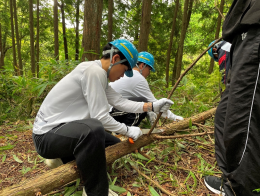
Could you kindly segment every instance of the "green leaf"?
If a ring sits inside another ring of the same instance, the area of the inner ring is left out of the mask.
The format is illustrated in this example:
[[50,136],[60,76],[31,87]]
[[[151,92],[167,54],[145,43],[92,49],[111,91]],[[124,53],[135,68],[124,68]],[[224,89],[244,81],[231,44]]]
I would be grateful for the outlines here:
[[23,161],[19,159],[16,155],[13,155],[14,160],[19,163],[23,163]]
[[128,191],[127,196],[131,196],[131,193],[129,192]]
[[6,160],[6,156],[7,156],[5,153],[2,159],[2,163]]
[[14,145],[8,144],[8,145],[0,147],[0,151],[3,150],[9,150],[14,148],[16,146]]
[[64,196],[70,196],[74,191],[75,193],[76,188],[77,187],[73,186],[71,187],[66,187],[65,190]]
[[109,185],[109,188],[114,191],[118,192],[120,194],[126,192],[127,190],[121,187],[114,185]]
[[149,186],[147,187],[149,187],[149,191],[150,191],[152,196],[160,196],[155,190],[153,187]]

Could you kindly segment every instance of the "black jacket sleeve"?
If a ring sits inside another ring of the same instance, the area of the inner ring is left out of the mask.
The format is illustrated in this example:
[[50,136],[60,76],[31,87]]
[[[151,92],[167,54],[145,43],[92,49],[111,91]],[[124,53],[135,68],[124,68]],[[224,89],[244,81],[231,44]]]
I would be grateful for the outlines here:
[[223,39],[231,43],[234,37],[234,35],[238,34],[242,34],[242,33],[247,31],[248,28],[252,25],[256,25],[260,26],[260,1],[258,0],[234,0],[223,24],[223,31],[222,29],[223,35]]

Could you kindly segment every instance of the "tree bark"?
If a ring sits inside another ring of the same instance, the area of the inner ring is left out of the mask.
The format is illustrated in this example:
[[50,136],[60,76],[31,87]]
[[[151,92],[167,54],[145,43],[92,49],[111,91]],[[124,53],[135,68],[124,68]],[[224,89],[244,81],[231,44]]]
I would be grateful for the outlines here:
[[80,0],[77,0],[76,5],[76,27],[75,32],[76,30],[75,46],[75,60],[79,60],[79,14]]
[[2,39],[2,35],[1,22],[0,24],[0,71],[4,69],[4,55],[3,48]]
[[10,11],[11,21],[11,25],[12,41],[13,57],[13,66],[15,74],[16,75],[18,75],[17,64],[16,54],[15,41],[14,29],[13,18],[14,18],[13,15],[13,0],[10,0]]
[[[78,171],[77,173],[75,161],[74,162],[66,164],[55,169],[49,171],[32,179],[25,181],[13,186],[4,189],[0,191],[0,195],[6,196],[23,195],[30,196],[34,196],[36,192],[41,192],[43,195],[57,188],[78,178],[79,178]],[[131,144],[127,141],[121,142],[115,145],[106,148],[106,158],[107,164],[111,164],[117,159],[134,151],[153,142],[156,139],[152,136],[155,134],[151,134],[150,136],[146,135],[141,136],[134,144]],[[186,119],[182,121],[169,124],[168,123],[166,127],[160,127],[165,130],[163,135],[168,135],[172,134],[176,132],[176,130],[181,130],[185,129],[189,127],[190,120],[195,123],[203,122],[207,119],[211,117],[215,114],[216,108],[214,108],[207,111]]]
[[[221,26],[221,22],[222,18],[221,14],[219,12],[217,23],[216,31],[215,35],[215,39],[217,39],[219,36]],[[211,57],[210,64],[208,72],[210,75],[213,71],[214,67],[214,59],[212,58]],[[223,13],[224,6],[225,0],[221,0],[220,7],[220,12]]]
[[86,58],[90,61],[94,60],[99,58],[100,48],[101,27],[102,20],[103,0],[85,0],[84,13],[84,18],[83,37],[83,41],[84,53],[82,56],[82,61],[85,61],[85,57]]
[[108,37],[107,41],[110,42],[112,41],[113,27],[113,10],[114,4],[113,0],[108,0]]
[[[184,42],[186,34],[187,25],[188,11],[189,0],[186,0],[185,0],[184,7],[184,9],[182,21],[183,21],[182,26],[181,35],[179,44],[178,59],[176,70],[176,78],[180,78],[179,77],[181,73],[182,63],[183,52]],[[193,0],[190,0],[191,1]]]
[[177,65],[178,59],[179,45],[177,48],[177,53],[176,51],[174,65],[172,75],[172,87],[175,83],[176,79],[176,75]]
[[68,54],[68,48],[67,43],[66,30],[65,15],[65,7],[64,0],[60,1],[62,2],[61,7],[62,19],[63,35],[64,45],[65,59],[67,60],[69,59]]
[[148,47],[148,43],[150,30],[151,26],[151,16],[152,4],[152,0],[143,0],[142,9],[142,16],[140,28],[140,35],[139,39],[138,50],[139,52],[143,51],[147,51]]
[[36,69],[37,77],[39,77],[39,55],[40,51],[39,44],[39,32],[40,34],[39,27],[39,0],[37,0],[37,30],[36,45],[36,53],[37,51],[36,56]]
[[173,20],[171,33],[170,37],[170,41],[167,52],[166,68],[166,86],[168,89],[169,83],[169,72],[170,56],[173,42],[173,38],[175,30],[177,16],[179,4],[179,0],[176,0],[174,14]]
[[33,14],[33,0],[29,0],[29,15],[30,31],[30,46],[31,62],[31,71],[33,75],[34,77],[35,75],[35,59],[34,42],[34,31]]
[[19,36],[18,26],[17,11],[16,4],[16,0],[13,0],[14,15],[15,27],[16,36],[17,48],[18,58],[19,64],[19,68],[18,75],[23,75],[23,67],[21,53],[21,48]]
[[[136,0],[135,6],[136,12],[135,16],[133,18],[134,21],[139,21],[141,17],[141,7],[140,9],[141,0]],[[139,39],[139,32],[140,22],[136,22],[134,25],[134,41],[138,41]]]
[[0,25],[0,70],[3,70],[4,68],[4,55],[3,48],[2,39],[2,35],[1,22]]
[[59,58],[59,44],[58,29],[58,0],[54,0],[54,4],[53,8],[54,14],[54,39],[55,51],[54,56],[55,54],[55,58],[58,62]]

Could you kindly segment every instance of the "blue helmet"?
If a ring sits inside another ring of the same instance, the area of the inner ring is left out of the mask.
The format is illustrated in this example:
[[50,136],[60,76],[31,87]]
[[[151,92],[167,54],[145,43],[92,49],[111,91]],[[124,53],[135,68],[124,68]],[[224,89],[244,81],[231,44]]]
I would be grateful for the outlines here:
[[150,66],[152,71],[155,72],[154,65],[154,59],[153,55],[147,52],[143,51],[144,52],[140,52],[138,55],[138,62],[142,62]]
[[[217,59],[214,55],[213,47],[214,48],[218,49],[219,44],[220,45],[222,41],[221,41],[217,43],[212,47],[208,50],[208,54],[214,59],[214,61],[218,62],[218,57]],[[211,42],[208,47],[213,43],[217,40],[215,40]]]
[[[128,69],[125,73],[126,76],[131,77],[133,76],[133,70],[132,70],[135,66],[137,62],[138,54],[138,52],[135,46],[130,42],[124,39],[118,39],[111,42],[110,43],[118,49],[118,50],[127,58],[116,63],[117,64],[124,62],[127,60],[128,61],[130,65],[130,69]],[[112,55],[110,55],[111,60],[112,59]],[[111,68],[113,66],[112,64]],[[113,51],[113,49],[111,50]],[[113,52],[111,53],[113,54]],[[108,73],[109,75],[109,72]]]

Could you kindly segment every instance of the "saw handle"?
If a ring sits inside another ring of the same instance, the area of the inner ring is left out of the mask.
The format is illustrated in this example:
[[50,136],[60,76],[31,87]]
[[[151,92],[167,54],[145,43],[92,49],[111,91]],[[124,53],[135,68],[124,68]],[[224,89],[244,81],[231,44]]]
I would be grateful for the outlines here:
[[131,138],[129,138],[129,142],[130,144],[134,144],[134,140]]

